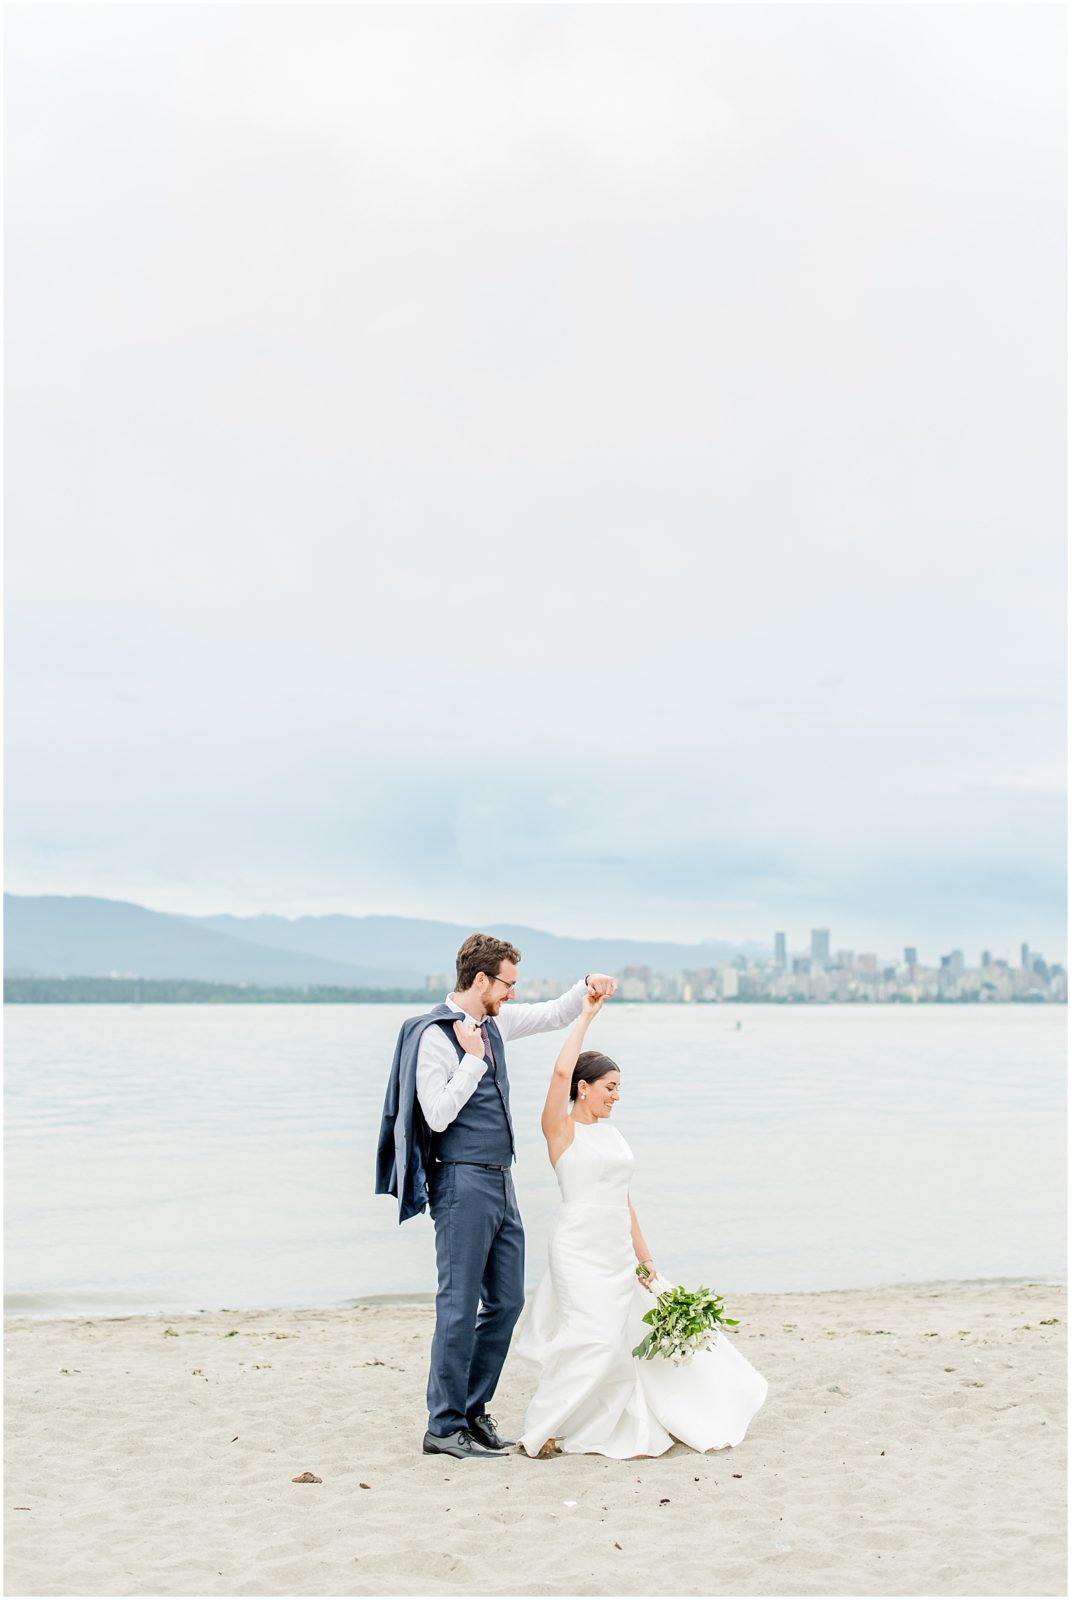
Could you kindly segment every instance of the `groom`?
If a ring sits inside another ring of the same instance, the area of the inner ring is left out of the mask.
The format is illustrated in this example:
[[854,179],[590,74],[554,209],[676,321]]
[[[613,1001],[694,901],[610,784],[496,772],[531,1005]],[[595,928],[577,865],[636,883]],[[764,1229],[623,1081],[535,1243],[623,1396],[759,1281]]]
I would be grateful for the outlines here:
[[593,973],[553,1002],[512,1005],[521,953],[509,942],[476,932],[457,952],[455,989],[442,1004],[402,1025],[388,1084],[379,1141],[376,1191],[398,1197],[400,1222],[430,1206],[435,1229],[438,1289],[427,1398],[430,1417],[422,1451],[466,1458],[494,1458],[516,1441],[501,1438],[488,1410],[524,1299],[524,1236],[510,1169],[515,1155],[504,1041],[565,1027],[579,1016],[586,990],[608,997],[617,990],[614,977]]

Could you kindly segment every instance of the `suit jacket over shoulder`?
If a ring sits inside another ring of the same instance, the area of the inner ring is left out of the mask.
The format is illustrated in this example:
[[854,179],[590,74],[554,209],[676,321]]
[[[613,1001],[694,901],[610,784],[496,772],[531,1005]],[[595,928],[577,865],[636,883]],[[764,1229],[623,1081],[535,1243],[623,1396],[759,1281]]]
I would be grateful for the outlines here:
[[419,1105],[416,1093],[416,1067],[420,1041],[426,1028],[437,1025],[452,1028],[458,1013],[443,1003],[428,1013],[407,1019],[400,1030],[386,1091],[377,1151],[376,1193],[393,1195],[399,1200],[399,1223],[425,1211],[428,1203],[427,1175],[432,1136]]

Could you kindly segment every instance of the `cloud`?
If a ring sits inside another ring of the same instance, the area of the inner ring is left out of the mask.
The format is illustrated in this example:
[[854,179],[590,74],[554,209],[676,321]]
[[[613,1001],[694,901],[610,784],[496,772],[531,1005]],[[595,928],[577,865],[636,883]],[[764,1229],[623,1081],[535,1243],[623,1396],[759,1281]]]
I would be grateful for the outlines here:
[[1063,684],[1063,20],[1047,8],[92,7],[14,11],[9,20],[9,866],[15,888],[127,893],[192,909],[377,909],[541,921],[562,930],[755,935],[790,908],[900,925],[913,914],[992,938],[1034,916],[1058,938]]

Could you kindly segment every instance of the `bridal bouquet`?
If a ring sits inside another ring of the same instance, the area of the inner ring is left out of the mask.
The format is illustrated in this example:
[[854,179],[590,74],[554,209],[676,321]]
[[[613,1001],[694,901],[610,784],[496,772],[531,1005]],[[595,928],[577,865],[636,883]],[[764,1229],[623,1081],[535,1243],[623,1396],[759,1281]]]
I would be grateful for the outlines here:
[[652,1330],[632,1352],[634,1358],[651,1360],[658,1354],[676,1365],[688,1364],[697,1352],[712,1345],[717,1338],[719,1326],[738,1326],[738,1320],[724,1316],[722,1298],[704,1287],[689,1292],[679,1285],[667,1288],[660,1293],[654,1307],[644,1315],[643,1320]]

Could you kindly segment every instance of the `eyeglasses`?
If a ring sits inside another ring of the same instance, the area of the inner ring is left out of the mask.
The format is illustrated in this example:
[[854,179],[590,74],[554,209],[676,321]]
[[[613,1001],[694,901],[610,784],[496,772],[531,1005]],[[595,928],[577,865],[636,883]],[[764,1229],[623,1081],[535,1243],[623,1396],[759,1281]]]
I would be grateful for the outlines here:
[[502,983],[507,990],[515,990],[517,979],[510,982],[496,975],[485,971],[485,975],[489,977],[492,982]]

